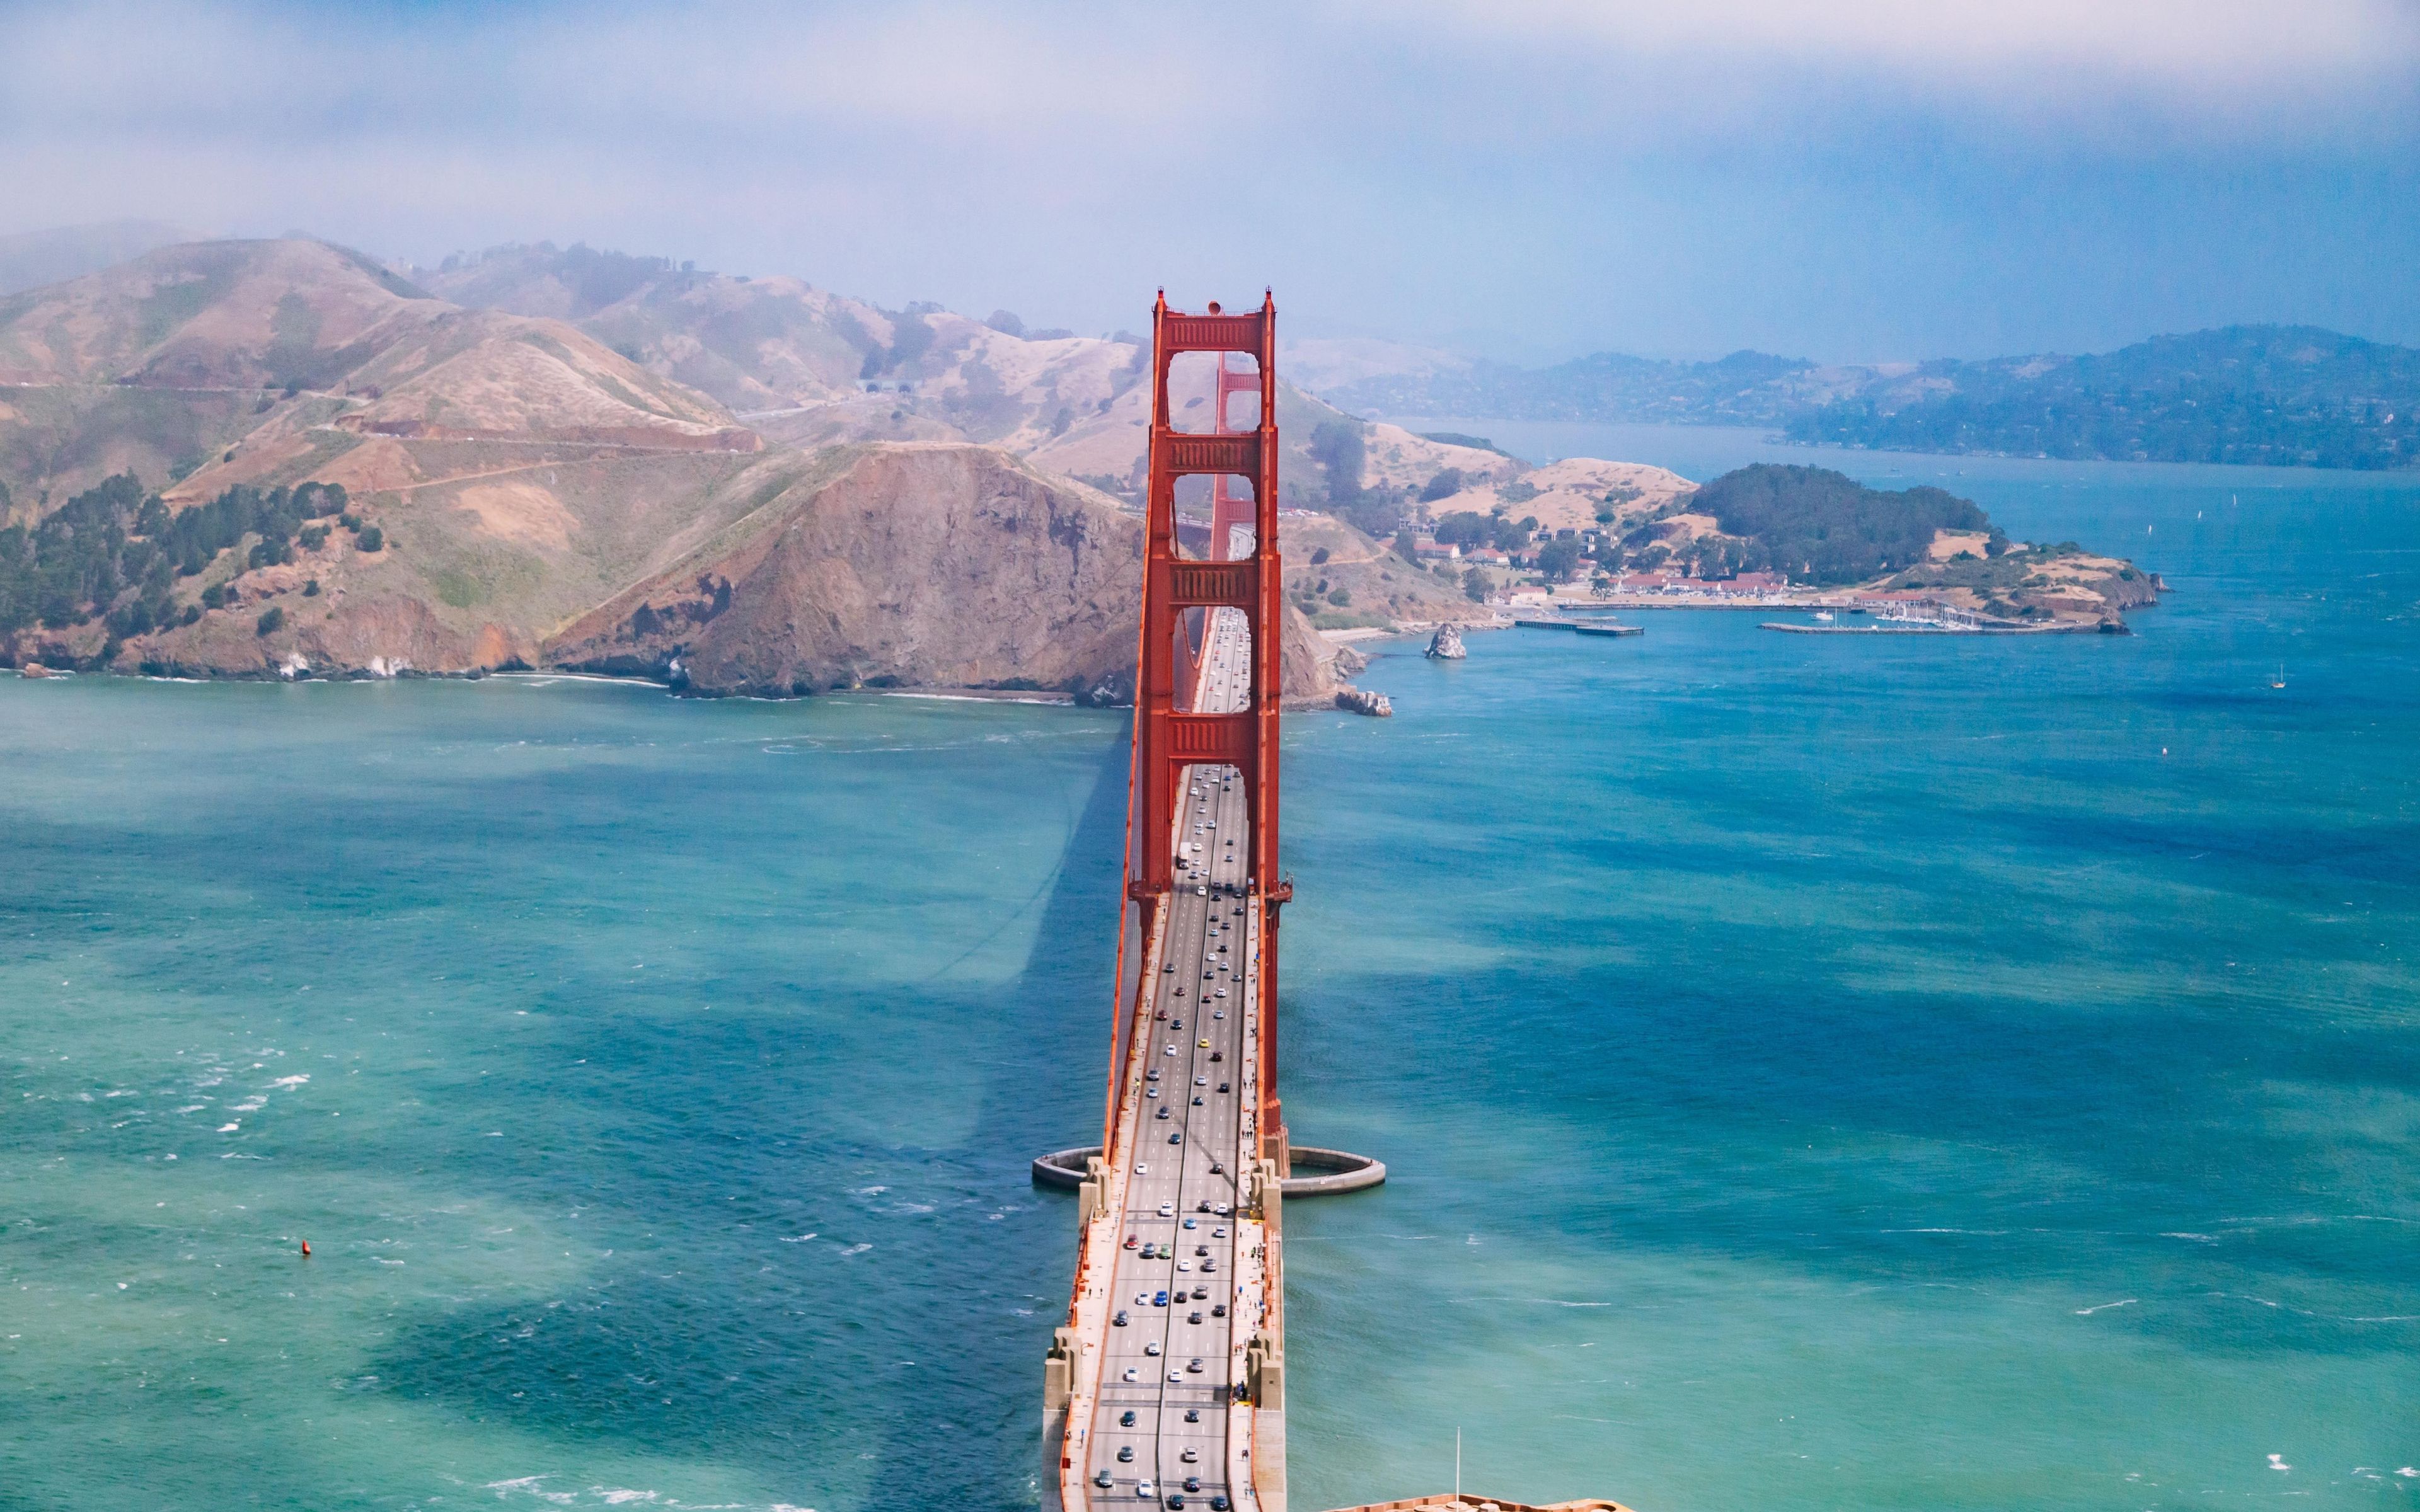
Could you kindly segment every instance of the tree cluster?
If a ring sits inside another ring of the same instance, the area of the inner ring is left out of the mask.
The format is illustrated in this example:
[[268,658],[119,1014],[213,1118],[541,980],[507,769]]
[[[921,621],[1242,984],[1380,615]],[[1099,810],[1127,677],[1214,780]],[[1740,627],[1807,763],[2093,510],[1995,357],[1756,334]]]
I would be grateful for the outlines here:
[[1725,474],[1701,487],[1689,501],[1691,512],[1713,516],[1722,532],[1744,540],[1696,544],[1702,577],[1708,553],[1720,553],[1713,564],[1718,577],[1745,571],[1776,571],[1795,581],[1829,586],[1863,581],[1923,560],[1937,531],[1991,532],[1995,550],[2006,543],[1977,504],[1929,486],[1896,491],[1873,490],[1837,471],[1810,467],[1759,464]]
[[1474,511],[1456,511],[1437,521],[1432,533],[1438,544],[1464,548],[1489,547],[1511,553],[1526,548],[1538,523],[1534,517],[1526,517],[1516,522],[1502,515],[1483,515]]
[[176,579],[199,575],[222,552],[255,535],[246,568],[294,561],[298,537],[306,551],[325,542],[329,528],[316,521],[346,511],[349,501],[341,486],[312,483],[265,491],[238,486],[210,501],[173,514],[131,473],[120,473],[75,496],[31,527],[17,525],[0,531],[0,634],[36,625],[63,629],[106,614],[111,634],[121,639],[197,617],[196,609],[178,610],[172,596]]
[[1407,515],[1405,491],[1390,487],[1364,488],[1360,481],[1366,462],[1366,442],[1361,425],[1348,421],[1327,421],[1315,425],[1307,449],[1313,462],[1323,470],[1328,508],[1371,536],[1383,538],[1396,532]]

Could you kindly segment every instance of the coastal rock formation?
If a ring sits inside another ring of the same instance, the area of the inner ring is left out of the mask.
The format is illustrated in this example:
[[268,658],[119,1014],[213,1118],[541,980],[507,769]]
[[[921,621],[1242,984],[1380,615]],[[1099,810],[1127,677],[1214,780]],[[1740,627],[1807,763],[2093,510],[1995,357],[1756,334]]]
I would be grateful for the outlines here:
[[[573,621],[542,650],[547,664],[670,678],[696,691],[783,696],[860,687],[913,687],[1059,690],[1091,701],[1125,702],[1133,687],[1142,543],[1140,522],[1090,489],[1049,477],[999,449],[942,443],[881,443],[835,448],[803,466],[789,457],[768,462],[734,482],[765,501],[661,572]],[[1287,695],[1310,700],[1333,695],[1335,656],[1297,618],[1287,626]]]
[[790,695],[862,687],[954,687],[1086,691],[1121,674],[1131,687],[1141,525],[1085,489],[1047,478],[993,448],[916,443],[840,447],[809,462],[787,455],[742,476],[734,485],[764,499],[761,505],[658,573],[568,624],[545,649],[550,664],[674,677],[701,691]]

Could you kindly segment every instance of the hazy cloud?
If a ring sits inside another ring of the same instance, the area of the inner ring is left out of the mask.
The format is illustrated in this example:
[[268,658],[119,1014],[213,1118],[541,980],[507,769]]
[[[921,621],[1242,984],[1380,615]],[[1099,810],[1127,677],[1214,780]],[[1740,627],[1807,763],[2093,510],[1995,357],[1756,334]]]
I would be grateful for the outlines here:
[[1414,11],[1476,38],[1525,37],[1559,45],[1590,45],[1660,58],[1698,56],[1758,59],[1781,68],[1828,67],[1885,69],[1905,80],[2002,84],[2016,88],[2061,95],[2117,88],[2211,101],[2252,92],[2266,98],[2407,75],[2420,53],[2420,12],[2401,0],[1698,0],[1685,6],[1626,0],[1407,0]]
[[1606,346],[1708,351],[1745,343],[1847,357],[2087,342],[2227,318],[2299,316],[2420,336],[2420,295],[2385,275],[2412,248],[2420,9],[2397,0],[2046,0],[1984,5],[1894,0],[1699,0],[1685,6],[1574,0],[1344,0],[1326,6],[965,5],[439,6],[137,4],[0,7],[0,230],[138,215],[256,235],[298,226],[418,259],[511,239],[586,239],[752,271],[789,271],[891,301],[923,296],[1095,329],[1129,323],[1156,283],[1246,295],[1269,281],[1306,325],[1539,351]]

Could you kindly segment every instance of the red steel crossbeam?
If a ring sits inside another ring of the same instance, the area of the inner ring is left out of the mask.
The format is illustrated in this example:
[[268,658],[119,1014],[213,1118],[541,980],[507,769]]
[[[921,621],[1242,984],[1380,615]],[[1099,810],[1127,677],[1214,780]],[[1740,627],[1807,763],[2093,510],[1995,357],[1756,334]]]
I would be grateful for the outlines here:
[[[1277,525],[1279,442],[1275,409],[1273,296],[1249,314],[1185,313],[1169,309],[1163,292],[1154,308],[1153,401],[1146,501],[1146,551],[1129,821],[1127,895],[1142,905],[1145,937],[1175,885],[1173,859],[1187,765],[1233,765],[1245,783],[1250,840],[1249,884],[1264,909],[1259,963],[1261,1133],[1264,1152],[1283,1149],[1281,1108],[1276,1093],[1277,908],[1292,892],[1279,874],[1279,756],[1282,585]],[[1191,609],[1206,642],[1210,610],[1238,609],[1249,627],[1251,664],[1248,705],[1236,713],[1196,709],[1193,647],[1184,629]],[[1186,352],[1210,352],[1218,359],[1217,419],[1210,432],[1180,433],[1172,424],[1169,376],[1173,359]],[[1174,506],[1177,479],[1190,474],[1213,477],[1213,533],[1207,561],[1179,555]],[[1229,428],[1228,395],[1256,390],[1261,400],[1257,426],[1242,432]],[[1229,561],[1227,525],[1247,520],[1253,525],[1253,551]],[[1255,359],[1256,370],[1233,373],[1226,364],[1232,352]],[[1251,498],[1238,501],[1227,493],[1232,477],[1248,481]]]

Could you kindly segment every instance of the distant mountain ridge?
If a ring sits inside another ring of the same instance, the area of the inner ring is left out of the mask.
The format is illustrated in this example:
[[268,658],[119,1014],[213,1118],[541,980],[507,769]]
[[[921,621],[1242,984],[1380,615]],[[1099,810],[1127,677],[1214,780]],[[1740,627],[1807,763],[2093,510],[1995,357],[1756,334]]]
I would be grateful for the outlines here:
[[1528,369],[1485,361],[1434,364],[1426,371],[1369,376],[1323,391],[1323,397],[1349,411],[1495,419],[1752,424],[1776,424],[1807,405],[1855,391],[1873,369],[1823,367],[1809,361],[1742,349],[1712,363],[1677,362],[1603,352],[1544,368]]
[[2312,327],[2241,326],[2141,342],[2108,354],[1923,364],[1912,384],[1840,399],[1788,418],[1784,428],[1792,440],[1930,452],[1989,452],[2071,458],[2385,469],[2420,464],[2420,349],[2377,343]]
[[1499,419],[1772,425],[1795,441],[1865,448],[2102,459],[2384,469],[2420,465],[2420,350],[2310,327],[2251,325],[2150,338],[2109,353],[1838,367],[1745,350],[1711,363],[1663,362],[1606,352],[1537,370],[1478,362],[1412,373],[1364,377],[1323,393],[1348,411]]

